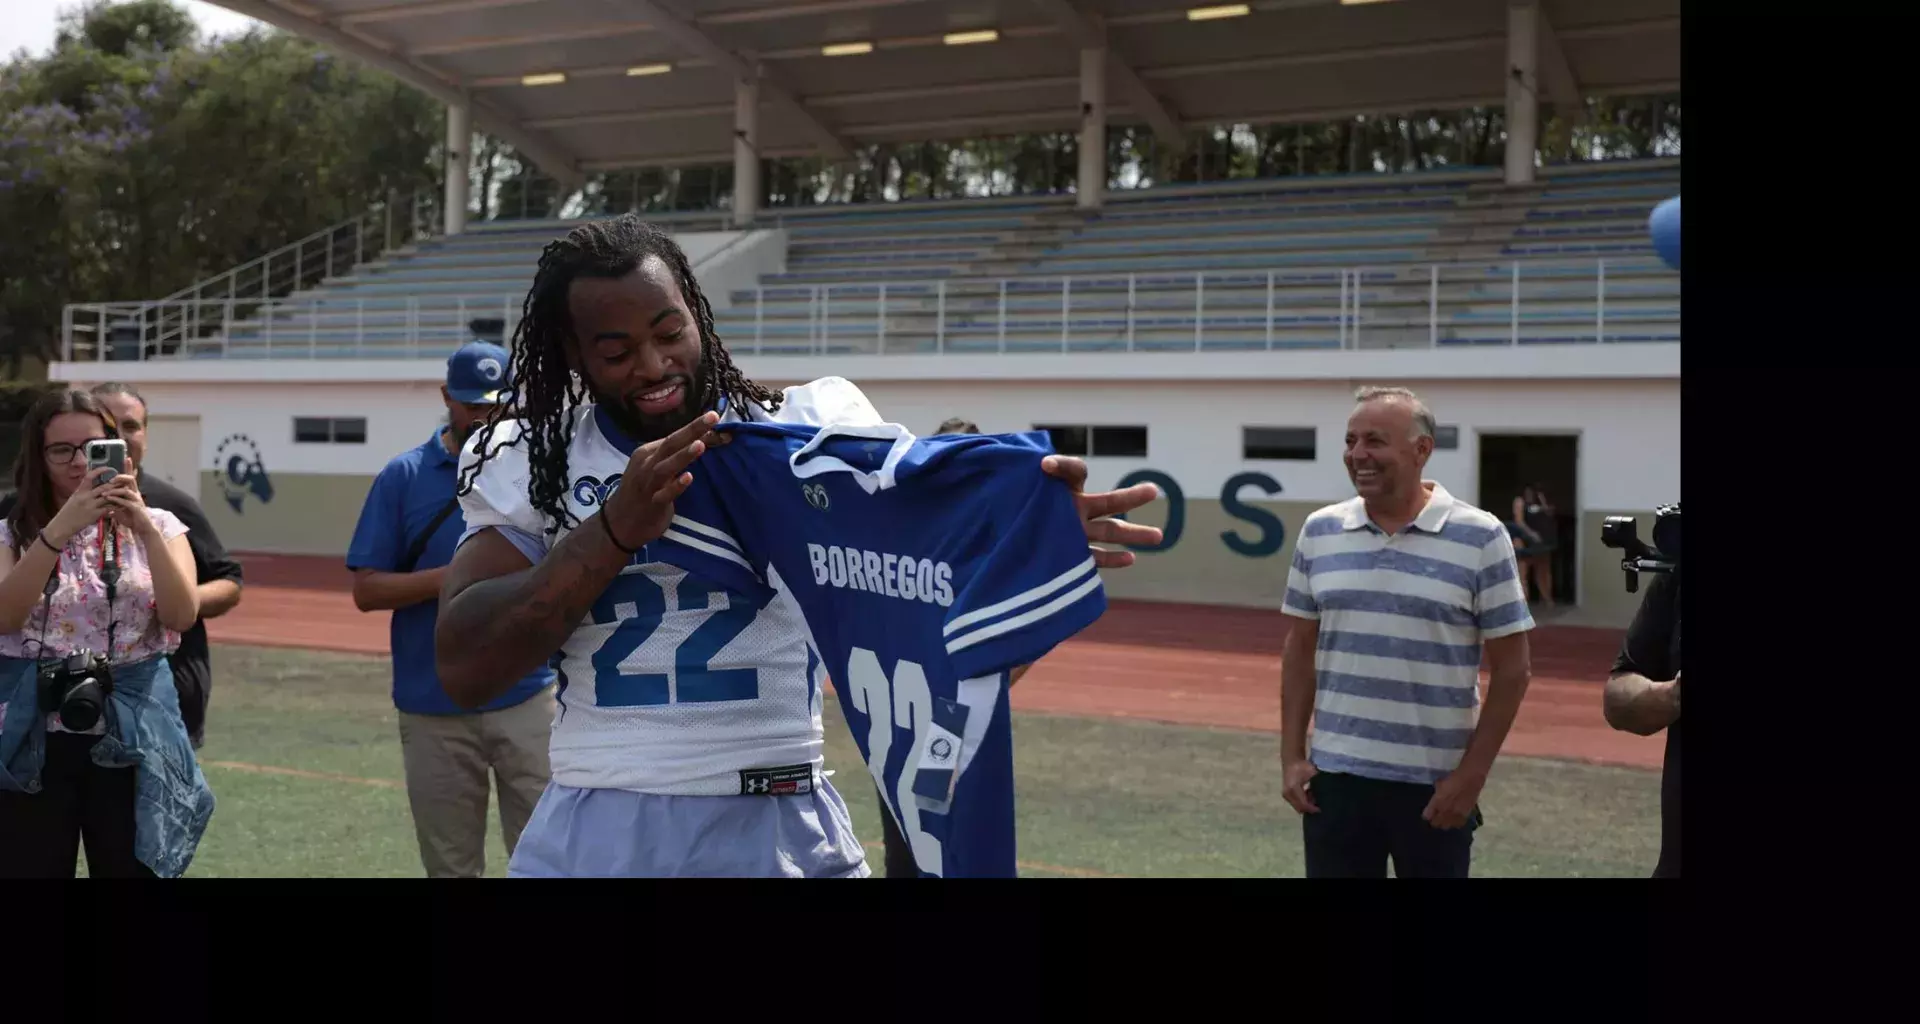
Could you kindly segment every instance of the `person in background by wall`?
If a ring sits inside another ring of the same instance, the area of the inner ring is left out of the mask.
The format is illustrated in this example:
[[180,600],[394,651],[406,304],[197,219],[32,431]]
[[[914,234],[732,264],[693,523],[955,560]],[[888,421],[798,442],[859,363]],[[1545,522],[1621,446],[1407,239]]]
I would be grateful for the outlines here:
[[188,527],[187,539],[194,559],[200,618],[181,635],[180,644],[169,659],[190,739],[196,749],[202,748],[213,680],[206,620],[227,614],[242,601],[243,566],[226,551],[196,498],[170,483],[144,471],[146,463],[149,412],[146,400],[131,386],[116,381],[94,385],[91,392],[117,421],[120,437],[127,441],[129,461],[133,464],[139,490],[150,507],[171,512]]
[[1553,563],[1557,550],[1557,512],[1550,504],[1542,487],[1537,484],[1523,488],[1523,493],[1513,499],[1512,523],[1519,527],[1525,543],[1517,552],[1522,578],[1522,593],[1529,593],[1527,589],[1529,582],[1538,589],[1541,602],[1549,607],[1557,603],[1554,589]]
[[429,877],[480,877],[484,872],[490,770],[496,782],[504,844],[510,857],[549,778],[549,732],[556,708],[554,669],[543,664],[500,697],[470,713],[454,703],[443,688],[436,667],[434,640],[442,579],[466,525],[456,495],[458,453],[475,430],[498,414],[508,379],[509,353],[499,345],[473,341],[451,355],[442,394],[449,420],[420,445],[397,456],[384,467],[371,487],[349,548],[346,565],[354,574],[353,598],[361,611],[391,610],[391,660],[407,790],[423,862]]
[[935,435],[962,434],[977,434],[982,433],[977,425],[971,421],[955,417],[944,421],[935,429]]
[[177,877],[187,869],[216,804],[188,740],[166,656],[200,615],[186,526],[170,512],[146,506],[134,475],[87,463],[89,443],[114,438],[115,426],[100,402],[84,390],[68,389],[42,397],[27,415],[13,474],[18,499],[0,524],[0,878],[74,878],[82,842],[90,878]]
[[[1344,461],[1358,496],[1313,512],[1302,525],[1281,609],[1293,618],[1281,659],[1283,798],[1302,815],[1307,877],[1384,877],[1390,859],[1396,877],[1468,877],[1474,832],[1483,821],[1478,799],[1530,682],[1530,613],[1518,580],[1513,549],[1499,517],[1460,501],[1422,473],[1434,447],[1435,417],[1414,393],[1401,387],[1360,390],[1346,432]],[[1477,684],[1483,651],[1492,675],[1483,709]]]

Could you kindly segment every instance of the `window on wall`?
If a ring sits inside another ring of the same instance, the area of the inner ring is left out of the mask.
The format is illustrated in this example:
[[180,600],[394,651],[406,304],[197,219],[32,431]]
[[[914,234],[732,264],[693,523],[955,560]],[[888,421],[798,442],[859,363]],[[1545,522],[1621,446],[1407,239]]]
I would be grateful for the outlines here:
[[1307,427],[1243,426],[1243,459],[1251,461],[1259,460],[1314,461],[1316,457],[1316,427]]
[[295,444],[365,444],[367,437],[367,420],[363,417],[296,417],[293,422]]
[[1080,426],[1036,425],[1034,430],[1045,431],[1049,436],[1050,442],[1058,454],[1074,456],[1086,456],[1089,452],[1088,428]]
[[1435,450],[1457,450],[1459,446],[1459,429],[1457,425],[1437,425],[1435,429]]
[[1144,426],[1035,425],[1033,429],[1047,432],[1057,453],[1070,456],[1145,457],[1148,453],[1148,428]]

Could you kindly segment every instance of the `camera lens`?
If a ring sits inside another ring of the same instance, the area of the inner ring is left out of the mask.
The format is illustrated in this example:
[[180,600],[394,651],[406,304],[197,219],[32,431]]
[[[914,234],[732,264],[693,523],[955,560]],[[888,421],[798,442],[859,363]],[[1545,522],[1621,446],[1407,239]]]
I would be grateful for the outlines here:
[[1677,510],[1673,513],[1658,518],[1654,524],[1653,539],[1655,547],[1665,556],[1676,561],[1681,559],[1681,517]]
[[77,731],[84,731],[91,728],[99,720],[104,702],[104,695],[98,682],[90,678],[75,686],[68,692],[58,708],[62,727]]

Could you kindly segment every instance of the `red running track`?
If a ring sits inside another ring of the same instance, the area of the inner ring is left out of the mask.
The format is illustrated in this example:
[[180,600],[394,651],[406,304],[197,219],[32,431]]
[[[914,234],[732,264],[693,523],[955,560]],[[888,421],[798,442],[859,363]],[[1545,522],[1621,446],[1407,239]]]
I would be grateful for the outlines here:
[[[1280,727],[1279,664],[1288,619],[1275,611],[1115,599],[1104,617],[1041,661],[1013,690],[1013,707],[1022,711],[1128,719],[1277,733]],[[1621,631],[1567,626],[1542,626],[1532,635],[1533,681],[1503,752],[1658,769],[1665,749],[1663,737],[1639,737],[1609,729],[1601,715],[1601,686],[1621,639]],[[254,554],[244,556],[247,583],[241,606],[209,624],[212,638],[221,642],[373,654],[388,652],[388,615],[358,612],[350,597],[350,575],[336,558]]]

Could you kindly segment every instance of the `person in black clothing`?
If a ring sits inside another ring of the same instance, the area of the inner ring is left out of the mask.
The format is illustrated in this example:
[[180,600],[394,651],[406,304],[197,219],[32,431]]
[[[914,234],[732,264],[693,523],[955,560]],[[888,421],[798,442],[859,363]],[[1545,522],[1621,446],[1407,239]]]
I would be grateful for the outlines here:
[[1537,484],[1523,488],[1523,493],[1513,499],[1513,523],[1519,527],[1525,542],[1517,551],[1522,577],[1523,593],[1530,581],[1538,589],[1541,602],[1550,607],[1557,603],[1553,570],[1557,552],[1557,512],[1548,501],[1544,489]]
[[[147,507],[171,512],[188,527],[187,539],[195,561],[201,616],[189,630],[182,632],[179,646],[169,657],[182,714],[194,749],[203,747],[205,721],[212,685],[209,642],[204,620],[224,614],[240,603],[243,568],[224,548],[196,499],[167,482],[140,470],[146,453],[147,406],[143,397],[132,387],[115,381],[94,386],[90,391],[117,421],[119,436],[127,442],[127,455]],[[10,514],[16,497],[10,493],[0,500],[0,519]]]
[[1677,568],[1670,574],[1653,575],[1619,652],[1605,688],[1603,706],[1607,722],[1612,728],[1648,737],[1665,728],[1667,734],[1661,789],[1661,851],[1652,877],[1679,878],[1681,873],[1680,805],[1682,724],[1680,718],[1681,676],[1681,571]]

